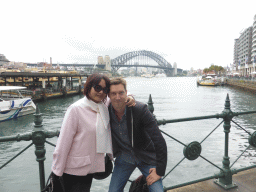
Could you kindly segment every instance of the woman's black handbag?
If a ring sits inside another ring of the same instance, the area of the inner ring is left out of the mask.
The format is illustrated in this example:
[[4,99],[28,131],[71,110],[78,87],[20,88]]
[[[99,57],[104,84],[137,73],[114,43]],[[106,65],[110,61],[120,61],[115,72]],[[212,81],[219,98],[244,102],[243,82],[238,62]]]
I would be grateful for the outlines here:
[[56,176],[53,172],[51,172],[47,181],[46,186],[41,192],[65,192],[64,181],[63,182],[63,177]]
[[136,179],[137,180],[132,181],[129,191],[130,192],[149,192],[149,189],[147,185],[145,177],[142,175],[140,176]]
[[105,179],[106,178],[112,173],[113,167],[112,161],[110,159],[108,155],[106,155],[105,158],[105,172],[98,172],[93,174],[93,178],[99,180]]

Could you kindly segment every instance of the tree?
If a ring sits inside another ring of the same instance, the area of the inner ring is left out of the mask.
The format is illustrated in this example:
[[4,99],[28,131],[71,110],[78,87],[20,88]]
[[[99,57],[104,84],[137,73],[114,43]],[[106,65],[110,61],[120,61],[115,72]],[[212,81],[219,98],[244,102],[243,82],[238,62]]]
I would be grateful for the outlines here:
[[210,71],[214,71],[216,73],[214,74],[219,74],[219,72],[223,72],[224,70],[225,69],[221,66],[214,65],[212,64],[209,68],[205,68],[204,71],[204,73],[206,69],[207,73]]
[[204,73],[208,73],[210,71],[209,68],[205,68],[203,71]]

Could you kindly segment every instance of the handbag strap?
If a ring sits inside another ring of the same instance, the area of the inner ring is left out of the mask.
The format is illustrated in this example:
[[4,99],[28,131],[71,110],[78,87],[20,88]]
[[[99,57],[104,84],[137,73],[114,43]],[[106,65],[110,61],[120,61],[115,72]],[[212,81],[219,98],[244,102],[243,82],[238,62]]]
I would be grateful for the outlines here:
[[65,192],[65,188],[64,183],[63,176],[60,176],[59,178],[63,191],[64,192]]
[[52,173],[53,172],[51,172],[48,178],[44,189],[40,191],[43,192],[44,192],[48,190],[49,186],[48,186],[51,179]]
[[[45,188],[40,192],[44,192],[48,190],[49,186],[47,185],[51,184],[48,182],[51,182],[52,183],[52,187],[55,187],[53,185],[53,174],[55,173],[51,172],[46,183],[46,184]],[[60,176],[59,179],[63,192],[65,192],[65,187],[64,183],[63,176]]]

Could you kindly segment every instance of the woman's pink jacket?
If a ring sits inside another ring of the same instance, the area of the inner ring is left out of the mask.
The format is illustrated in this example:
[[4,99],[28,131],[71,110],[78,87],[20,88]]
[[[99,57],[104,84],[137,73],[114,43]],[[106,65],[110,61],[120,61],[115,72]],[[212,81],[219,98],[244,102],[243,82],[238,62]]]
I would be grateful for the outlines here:
[[[97,113],[89,108],[83,105],[84,97],[73,104],[68,108],[63,121],[60,133],[55,150],[53,156],[52,171],[58,176],[62,176],[63,173],[82,176],[92,173],[105,171],[105,165],[104,158],[105,154],[96,152],[96,125]],[[106,109],[109,102],[109,98],[105,105]],[[110,124],[109,127],[110,130]]]

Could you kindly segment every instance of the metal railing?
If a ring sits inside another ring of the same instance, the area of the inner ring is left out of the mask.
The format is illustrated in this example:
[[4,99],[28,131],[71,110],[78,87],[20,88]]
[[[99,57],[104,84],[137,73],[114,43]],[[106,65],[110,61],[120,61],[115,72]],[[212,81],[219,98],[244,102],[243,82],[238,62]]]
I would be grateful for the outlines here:
[[[157,121],[158,125],[164,125],[168,123],[173,123],[189,121],[209,119],[217,118],[218,119],[223,119],[201,142],[195,141],[188,144],[187,145],[178,140],[165,132],[161,130],[162,133],[184,146],[183,152],[184,156],[163,178],[163,179],[173,171],[180,163],[186,159],[191,160],[195,160],[200,157],[209,163],[213,166],[219,169],[220,171],[219,173],[209,177],[189,182],[174,186],[168,187],[164,187],[165,191],[176,188],[203,181],[216,178],[214,182],[226,190],[237,187],[237,185],[232,182],[232,175],[242,171],[256,167],[256,165],[243,168],[235,170],[235,169],[230,170],[237,161],[245,152],[250,146],[256,147],[256,130],[252,133],[249,132],[232,119],[236,116],[248,114],[256,113],[256,111],[238,112],[232,112],[230,108],[230,102],[228,93],[225,102],[225,107],[222,113],[213,115],[177,119],[165,120],[165,119]],[[223,123],[225,138],[225,142],[224,155],[222,163],[222,168],[217,165],[201,155],[202,148],[201,144],[222,124]],[[249,136],[248,141],[250,145],[241,153],[230,167],[229,148],[229,134],[231,126],[231,121],[235,124],[241,129],[245,131]],[[150,94],[148,105],[149,109],[153,114],[154,109],[152,99]]]
[[[162,133],[185,147],[183,151],[184,157],[170,170],[167,173],[163,178],[164,179],[178,166],[186,159],[191,160],[195,160],[200,157],[206,161],[213,166],[219,169],[220,172],[209,177],[173,186],[167,187],[163,187],[165,191],[176,188],[199,182],[211,179],[216,179],[214,182],[222,187],[227,190],[231,188],[237,187],[235,183],[232,182],[232,175],[242,171],[256,167],[256,165],[247,167],[240,169],[236,170],[231,168],[250,146],[256,147],[256,131],[251,133],[242,127],[236,122],[232,118],[236,116],[248,114],[256,113],[256,111],[238,112],[232,112],[230,108],[230,102],[228,94],[225,101],[225,107],[223,111],[219,114],[204,116],[193,117],[177,119],[165,120],[165,119],[157,121],[158,125],[163,125],[169,123],[173,123],[189,121],[209,119],[215,118],[223,120],[201,141],[194,141],[188,144],[183,143],[169,134],[161,130]],[[46,150],[45,147],[45,143],[50,145],[55,146],[54,144],[46,140],[46,138],[51,138],[59,135],[59,130],[55,131],[47,131],[43,129],[41,113],[40,112],[38,106],[37,106],[34,123],[34,128],[32,132],[14,136],[0,137],[0,142],[15,141],[22,141],[20,140],[28,141],[32,140],[32,143],[31,143],[16,155],[1,166],[0,165],[0,170],[25,151],[29,148],[34,144],[35,146],[35,153],[37,160],[39,164],[40,186],[40,190],[44,189],[45,185],[45,176],[44,163]],[[222,167],[220,167],[203,156],[201,154],[202,148],[201,144],[222,124],[223,123],[225,138],[225,142],[224,155],[222,163]],[[241,129],[245,131],[249,136],[248,141],[250,145],[241,153],[230,167],[230,159],[228,154],[229,150],[229,134],[231,126],[231,122],[237,125]],[[154,110],[152,99],[150,94],[148,104],[149,109],[153,114]]]
[[24,152],[34,144],[35,146],[35,154],[37,158],[36,159],[38,162],[39,166],[40,186],[40,191],[45,188],[45,176],[44,163],[46,150],[45,147],[45,143],[47,143],[53,146],[56,146],[47,140],[46,142],[46,138],[51,138],[59,135],[59,130],[55,131],[46,131],[43,129],[41,113],[40,113],[38,105],[36,105],[36,110],[34,122],[34,128],[32,132],[31,133],[19,134],[15,136],[0,137],[0,142],[17,141],[28,141],[32,140],[32,143],[31,143],[16,155],[12,158],[2,165],[0,166],[0,170]]

